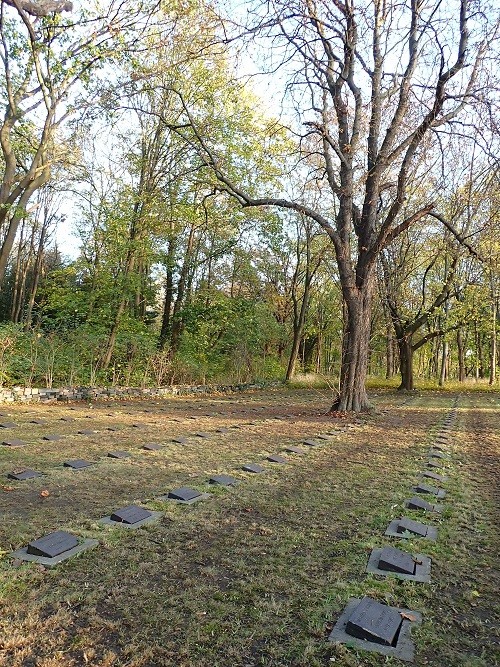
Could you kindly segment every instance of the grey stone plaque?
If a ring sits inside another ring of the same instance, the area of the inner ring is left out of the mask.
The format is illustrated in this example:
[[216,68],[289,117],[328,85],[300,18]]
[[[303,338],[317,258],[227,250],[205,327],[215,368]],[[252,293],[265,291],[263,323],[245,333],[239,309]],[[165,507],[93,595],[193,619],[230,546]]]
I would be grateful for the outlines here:
[[28,553],[28,547],[17,550],[10,554],[11,557],[19,560],[31,562],[36,562],[46,567],[52,568],[59,563],[87,550],[95,547],[98,545],[98,541],[94,539],[86,539],[79,543],[74,547],[65,551],[54,557],[39,556],[34,554]]
[[5,428],[5,429],[9,428],[13,428],[17,427],[17,424],[13,422],[2,422],[4,423],[0,423],[0,428]]
[[85,468],[94,465],[94,464],[95,463],[84,460],[79,459],[75,460],[71,460],[65,461],[63,465],[66,467],[69,467],[76,470]]
[[61,417],[60,420],[66,422],[72,422],[76,421],[76,418],[67,416],[63,416],[65,417]]
[[131,426],[131,428],[141,429],[145,429],[146,428],[146,424],[140,423],[133,423]]
[[90,429],[83,429],[78,431],[78,434],[83,435],[92,435],[98,433],[94,430]]
[[107,426],[105,430],[112,432],[117,432],[121,430],[121,427],[113,426],[109,426],[108,428]]
[[444,498],[446,494],[445,491],[436,487],[427,485],[423,483],[418,483],[414,488],[415,493],[419,493],[433,495],[439,498]]
[[45,425],[48,423],[44,420],[36,419],[31,419],[29,423],[36,425]]
[[420,522],[404,517],[399,520],[397,529],[397,533],[402,534],[408,532],[421,537],[425,537],[428,532],[428,526]]
[[285,451],[299,455],[303,455],[305,453],[304,450],[294,446],[289,446],[285,448]]
[[185,437],[181,436],[177,436],[177,437],[172,438],[172,442],[178,444],[186,444],[188,441],[189,440]]
[[63,436],[56,434],[49,434],[42,437],[42,439],[46,441],[57,441],[62,439],[64,437]]
[[258,464],[251,463],[253,464],[247,464],[242,466],[242,469],[247,472],[256,473],[260,473],[264,472],[264,468]]
[[442,469],[443,467],[443,462],[440,460],[435,460],[431,458],[431,459],[428,460],[427,465],[429,468],[434,469]]
[[406,574],[415,574],[415,562],[412,555],[410,553],[391,547],[384,547],[380,553],[378,567],[382,570]]
[[439,451],[434,450],[430,450],[429,452],[429,456],[432,458],[441,459],[441,460],[449,458],[447,456],[447,455]]
[[303,445],[310,447],[316,447],[321,446],[317,442],[313,440],[308,439],[303,441]]
[[267,457],[266,456],[266,460],[273,463],[284,464],[288,463],[287,459],[279,455],[271,455]]
[[221,474],[219,475],[215,475],[210,478],[209,481],[210,484],[214,484],[226,486],[234,486],[239,484],[239,480],[229,475]]
[[21,481],[34,478],[43,476],[43,474],[29,469],[21,471],[14,471],[8,474],[7,477],[14,480]]
[[151,517],[153,513],[137,505],[131,505],[117,510],[110,515],[111,521],[128,524],[135,524]]
[[429,511],[434,512],[442,512],[442,507],[431,503],[421,498],[415,496],[405,501],[405,505],[408,509],[417,510]]
[[433,526],[429,526],[405,517],[403,518],[393,519],[385,532],[385,536],[389,536],[403,539],[416,538],[424,538],[433,541],[437,540],[438,530]]
[[[411,564],[409,560],[404,566],[404,572],[400,565],[402,560],[398,558],[394,558],[389,554],[385,553],[386,549],[379,548],[373,550],[370,556],[366,570],[366,572],[383,576],[393,576],[399,579],[408,580],[423,583],[430,581],[431,567],[431,559],[427,556],[420,554],[405,554],[411,558]],[[406,552],[398,552],[403,554]]]
[[28,444],[24,441],[19,439],[8,439],[10,440],[6,440],[2,441],[2,445],[10,447],[17,447],[26,445]]
[[197,490],[186,487],[182,487],[170,491],[167,495],[167,499],[172,500],[183,503],[192,503],[207,497],[210,495],[208,494],[204,494]]
[[27,551],[28,554],[52,558],[72,549],[78,545],[78,539],[73,535],[64,531],[56,531],[43,537],[33,541],[28,544]]
[[448,477],[439,474],[431,471],[424,471],[421,473],[423,477],[430,479],[432,479],[439,482],[446,482],[448,479]]
[[395,646],[397,637],[403,620],[399,611],[395,608],[384,605],[372,599],[364,597],[349,618],[345,628],[348,635],[371,642],[388,646]]
[[194,435],[197,437],[202,438],[210,438],[211,434],[207,432],[198,432]]
[[117,459],[123,459],[127,458],[131,456],[130,452],[124,451],[112,451],[107,453],[107,457]]
[[225,427],[221,427],[221,428],[216,429],[216,432],[221,434],[225,434],[229,432],[229,429]]
[[144,445],[141,448],[147,451],[157,451],[162,449],[162,445],[153,443],[149,443]]

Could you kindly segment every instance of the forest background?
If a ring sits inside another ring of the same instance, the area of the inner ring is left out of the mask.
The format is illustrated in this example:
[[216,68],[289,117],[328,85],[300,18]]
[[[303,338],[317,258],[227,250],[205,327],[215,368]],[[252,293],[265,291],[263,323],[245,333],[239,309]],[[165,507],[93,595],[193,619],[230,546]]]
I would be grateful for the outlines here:
[[[457,2],[361,3],[251,3],[223,6],[197,0],[165,4],[144,1],[89,3],[5,0],[0,4],[2,96],[0,214],[0,380],[3,385],[148,385],[290,379],[299,374],[318,375],[334,386],[348,383],[349,341],[353,339],[353,309],[343,260],[358,277],[369,252],[375,297],[368,304],[366,368],[353,372],[386,379],[410,391],[417,381],[497,381],[500,268],[498,153],[498,13],[486,3]],[[406,137],[391,154],[371,196],[369,182],[395,118]],[[363,245],[363,214],[371,205],[373,229],[378,233],[390,218],[393,228],[371,246]],[[351,183],[348,230],[342,228],[347,183]],[[366,132],[366,143],[354,152],[355,137]],[[334,138],[343,132],[343,113],[350,144]],[[69,246],[69,226],[77,237],[77,252]],[[346,405],[364,407],[362,398]],[[378,121],[380,137],[372,139]]]

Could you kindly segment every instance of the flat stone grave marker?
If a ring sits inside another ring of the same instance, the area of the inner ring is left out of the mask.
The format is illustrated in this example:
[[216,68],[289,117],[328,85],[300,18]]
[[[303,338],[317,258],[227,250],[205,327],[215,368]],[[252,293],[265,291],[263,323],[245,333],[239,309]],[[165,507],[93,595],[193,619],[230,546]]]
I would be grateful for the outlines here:
[[90,429],[81,429],[83,430],[79,430],[78,433],[80,435],[92,435],[97,433],[97,431]]
[[431,458],[427,461],[427,465],[429,468],[438,469],[443,469],[443,462],[438,460],[439,461],[436,461]]
[[405,505],[408,509],[428,511],[440,513],[442,510],[442,506],[430,503],[422,498],[417,497],[413,497],[405,501]]
[[93,539],[87,539],[80,542],[77,537],[64,531],[56,531],[29,543],[27,547],[14,551],[10,556],[19,560],[37,562],[47,567],[51,567],[75,555],[98,545],[98,541]]
[[117,510],[111,514],[109,518],[111,522],[122,524],[129,526],[140,524],[143,525],[148,520],[155,518],[152,512],[136,505],[131,505]]
[[65,416],[60,418],[60,421],[68,422],[72,422],[76,421],[76,418],[67,416]]
[[221,428],[216,429],[216,432],[221,434],[225,434],[229,432],[229,429],[225,427],[221,427]]
[[380,552],[378,566],[381,570],[406,574],[415,574],[415,570],[416,564],[412,555],[409,553],[393,547],[385,547]]
[[429,455],[431,458],[435,458],[444,460],[448,459],[448,456],[441,451],[437,451],[433,449],[429,451]]
[[279,455],[271,455],[267,457],[266,456],[266,460],[272,462],[272,463],[285,464],[290,462],[285,458]]
[[305,453],[304,450],[294,446],[289,446],[285,448],[285,451],[299,455],[303,455]]
[[127,451],[112,451],[107,453],[107,457],[117,459],[123,459],[127,458],[131,456],[131,453]]
[[446,496],[446,492],[443,490],[433,486],[427,485],[423,483],[418,483],[414,488],[414,492],[425,494],[434,495],[439,498],[443,498]]
[[27,445],[27,442],[24,441],[19,439],[12,439],[8,440],[3,440],[2,445],[10,447],[18,447]]
[[0,428],[4,428],[5,429],[9,428],[13,428],[17,427],[17,424],[13,422],[2,422],[4,423],[0,423]]
[[131,428],[141,429],[145,429],[147,426],[146,424],[138,423],[133,423],[131,426]]
[[366,571],[369,573],[387,576],[389,574],[394,575],[400,579],[410,580],[422,583],[430,581],[431,563],[431,559],[427,556],[420,554],[413,555],[407,552],[391,547],[386,547],[373,550],[369,559]]
[[331,440],[331,436],[327,434],[321,434],[317,436],[316,435],[316,439],[327,441]]
[[411,626],[415,623],[421,623],[421,615],[413,610],[391,607],[384,605],[373,599],[366,597],[362,599],[354,599],[350,600],[334,627],[329,637],[329,641],[341,643],[360,649],[379,653],[383,655],[395,657],[410,662],[414,660],[414,646],[411,640]]
[[439,482],[445,482],[448,480],[448,476],[442,475],[439,474],[431,471],[424,471],[421,473],[424,478],[432,479]]
[[32,555],[43,556],[49,558],[53,558],[68,550],[72,549],[78,545],[78,539],[73,535],[64,531],[56,531],[29,543],[27,549],[27,553]]
[[7,477],[14,480],[21,481],[34,478],[43,476],[43,474],[39,472],[29,469],[25,469],[27,470],[15,471],[8,473]]
[[414,520],[406,517],[393,520],[390,524],[384,535],[404,538],[415,537],[426,538],[432,540],[436,540],[437,536],[437,529],[434,527]]
[[42,439],[46,441],[57,441],[62,439],[63,437],[62,435],[56,434],[49,434],[42,437]]
[[397,609],[382,604],[369,598],[365,597],[360,603],[349,619],[346,626],[347,633],[353,637],[388,646],[394,645],[403,620]]
[[242,466],[242,469],[247,472],[256,473],[260,473],[264,472],[264,468],[258,464],[252,464],[254,463],[250,464],[246,464]]
[[309,447],[318,447],[321,445],[313,440],[307,439],[308,440],[304,440],[302,444]]
[[89,467],[93,465],[95,463],[80,459],[75,459],[77,460],[71,460],[65,461],[63,465],[66,467],[69,467],[73,469],[77,470]]
[[185,444],[188,442],[188,438],[187,438],[183,436],[178,436],[173,438],[172,437],[172,442],[178,444]]
[[122,427],[114,426],[107,426],[105,430],[112,432],[116,432],[122,430]]
[[47,423],[47,421],[39,419],[33,419],[29,421],[30,424],[39,425],[46,425]]
[[194,436],[201,438],[210,438],[211,434],[207,432],[198,432],[194,434],[196,435]]
[[197,490],[186,487],[180,487],[169,492],[166,497],[168,500],[172,500],[180,503],[191,504],[198,501],[209,497],[209,494],[203,493]]
[[154,443],[150,443],[143,445],[142,448],[147,451],[157,451],[162,449],[162,445]]
[[213,475],[209,480],[209,484],[213,484],[225,486],[234,486],[240,483],[240,481],[233,477],[229,475],[223,474],[218,475]]

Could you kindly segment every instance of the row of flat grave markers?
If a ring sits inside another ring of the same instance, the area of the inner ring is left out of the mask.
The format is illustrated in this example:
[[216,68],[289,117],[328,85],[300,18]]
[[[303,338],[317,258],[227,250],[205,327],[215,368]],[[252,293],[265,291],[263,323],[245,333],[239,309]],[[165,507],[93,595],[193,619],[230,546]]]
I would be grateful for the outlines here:
[[[98,545],[98,540],[92,539],[79,540],[77,536],[64,531],[56,531],[31,542],[26,546],[11,553],[11,557],[25,561],[33,561],[48,567],[52,567],[77,554],[92,548]],[[137,505],[132,505],[119,509],[107,516],[101,518],[98,523],[104,526],[119,526],[131,529],[135,529],[158,521],[164,513],[151,511]],[[210,493],[204,493],[188,487],[181,487],[171,491],[165,495],[159,496],[156,500],[167,501],[189,505],[210,497]],[[229,475],[222,474],[211,476],[208,483],[226,486],[236,486],[241,481]],[[244,471],[256,473],[264,472],[264,467],[258,464],[248,464],[241,466]],[[272,463],[279,464],[289,463],[287,459],[279,455],[269,455],[266,460]],[[77,469],[91,465],[88,461],[75,460],[67,463],[71,467]],[[304,450],[291,446],[285,450],[297,454],[303,454]],[[318,436],[317,440],[330,440],[336,432]],[[319,442],[306,440],[303,444],[311,446],[320,446]],[[129,452],[114,452],[115,458],[123,458]],[[209,437],[207,433],[198,433],[199,437]],[[219,428],[219,432],[228,430]],[[28,475],[20,479],[29,479]],[[180,442],[180,438],[172,441]],[[38,472],[33,476],[39,476]],[[35,471],[24,471],[27,473]]]
[[[333,629],[329,637],[330,641],[347,644],[362,649],[376,652],[411,662],[414,658],[414,646],[410,635],[412,625],[421,622],[421,614],[413,610],[388,606],[368,597],[350,600]],[[431,560],[429,556],[420,553],[412,554],[390,546],[373,550],[369,558],[366,572],[385,576],[390,575],[417,582],[430,582]],[[456,416],[456,410],[452,409],[446,419],[442,428],[429,452],[426,470],[422,471],[422,480],[412,490],[417,494],[422,494],[439,499],[445,498],[445,491],[427,484],[428,479],[444,483],[448,478],[441,473],[445,462],[449,459],[445,448],[450,441],[450,430]],[[432,540],[437,540],[437,531],[435,527],[419,522],[407,517],[402,517],[391,522],[384,535],[400,538],[426,538]],[[404,503],[408,509],[437,513],[442,512],[442,505],[431,503],[415,495]],[[440,473],[434,471],[439,467]]]
[[[7,475],[8,478],[20,481],[37,477],[43,476],[43,473],[27,469],[12,472]],[[94,462],[78,459],[64,462],[63,465],[76,470],[80,470],[94,465]],[[25,441],[17,439],[9,439],[2,441],[2,445],[12,447],[20,447],[28,444]],[[109,458],[126,458],[132,455],[129,452],[119,451],[107,453]],[[163,448],[160,444],[148,443],[141,448],[147,451],[155,451]],[[57,441],[63,439],[65,436],[58,434],[52,434],[41,437],[46,441]],[[82,429],[77,432],[78,435],[93,435],[99,432],[93,429]],[[4,422],[0,424],[0,428],[13,428],[18,425],[13,422]],[[187,442],[187,437],[181,437],[177,438],[173,438],[171,442],[183,444]],[[32,419],[30,423],[41,425],[45,425],[46,421],[38,419]],[[210,437],[210,433],[199,432],[194,436],[206,438]],[[133,423],[130,428],[144,428],[146,425],[138,423]],[[113,432],[121,430],[117,427],[110,426],[105,429]],[[61,421],[77,421],[72,417],[62,417]],[[228,430],[221,428],[216,430],[219,433],[224,433]]]

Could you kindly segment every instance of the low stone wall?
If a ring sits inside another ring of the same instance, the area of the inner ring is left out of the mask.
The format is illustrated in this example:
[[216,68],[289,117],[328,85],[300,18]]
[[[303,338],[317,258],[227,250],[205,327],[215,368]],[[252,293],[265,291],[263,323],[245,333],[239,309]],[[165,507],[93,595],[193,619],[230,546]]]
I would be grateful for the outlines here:
[[154,388],[112,387],[78,387],[50,389],[44,388],[30,388],[22,387],[0,388],[0,403],[27,402],[73,401],[84,400],[88,401],[111,400],[125,400],[135,398],[150,398],[180,395],[192,395],[222,393],[228,393],[281,386],[282,382],[258,383],[244,383],[232,385],[174,385],[166,387]]

